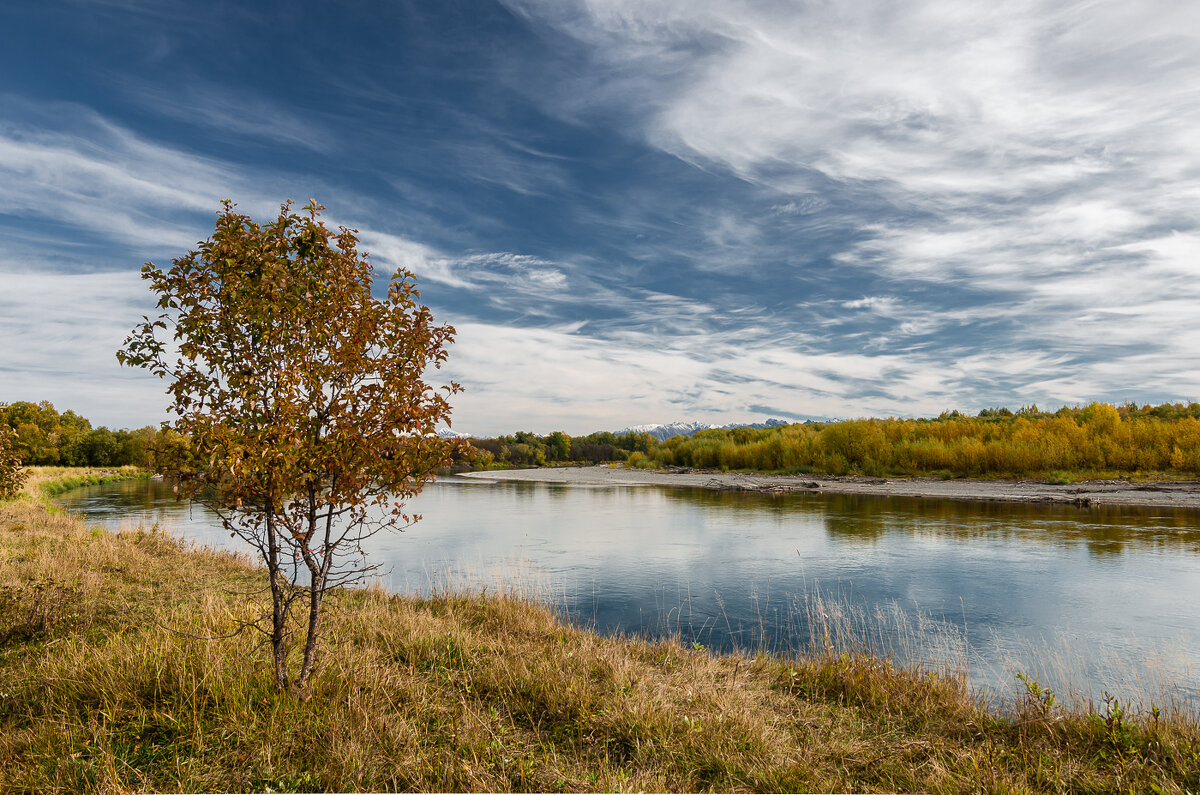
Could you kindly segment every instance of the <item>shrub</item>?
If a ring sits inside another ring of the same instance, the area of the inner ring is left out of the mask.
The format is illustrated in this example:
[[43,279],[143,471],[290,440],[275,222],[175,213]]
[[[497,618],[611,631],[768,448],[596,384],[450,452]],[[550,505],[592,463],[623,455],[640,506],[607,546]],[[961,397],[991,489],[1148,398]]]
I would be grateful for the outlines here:
[[25,480],[27,473],[21,468],[21,462],[16,449],[16,432],[8,425],[0,424],[0,499],[12,499],[20,490]]

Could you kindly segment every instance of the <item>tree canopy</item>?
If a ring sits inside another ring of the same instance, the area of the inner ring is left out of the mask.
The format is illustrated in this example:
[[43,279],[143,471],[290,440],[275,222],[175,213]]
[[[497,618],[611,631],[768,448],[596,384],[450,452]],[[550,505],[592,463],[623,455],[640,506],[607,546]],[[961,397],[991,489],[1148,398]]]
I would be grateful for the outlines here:
[[0,404],[0,425],[7,425],[13,429],[15,449],[24,465],[50,465],[106,467],[127,465],[146,466],[157,431],[152,427],[112,430],[105,427],[93,428],[89,420],[70,410],[59,413],[51,402],[16,401],[10,404]]

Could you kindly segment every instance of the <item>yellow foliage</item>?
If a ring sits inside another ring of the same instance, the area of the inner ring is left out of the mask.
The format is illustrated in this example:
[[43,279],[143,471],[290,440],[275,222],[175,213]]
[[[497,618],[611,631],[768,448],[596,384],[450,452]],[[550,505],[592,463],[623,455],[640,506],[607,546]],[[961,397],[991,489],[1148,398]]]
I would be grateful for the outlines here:
[[1200,404],[1165,404],[1158,407],[1093,403],[1085,407],[1046,413],[1031,407],[1016,414],[991,409],[974,418],[951,412],[935,419],[867,419],[824,424],[801,424],[760,430],[744,429],[705,431],[691,438],[677,437],[666,442],[650,455],[657,462],[704,468],[879,474],[924,474],[949,472],[963,476],[1027,476],[1059,471],[1090,472],[1163,472],[1200,473]]

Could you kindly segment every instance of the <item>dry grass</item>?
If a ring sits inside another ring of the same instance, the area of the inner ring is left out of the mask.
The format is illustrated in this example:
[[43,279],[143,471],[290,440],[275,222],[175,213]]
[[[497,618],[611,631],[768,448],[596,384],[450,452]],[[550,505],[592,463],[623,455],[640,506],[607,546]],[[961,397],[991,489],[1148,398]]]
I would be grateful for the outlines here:
[[0,508],[0,791],[233,791],[302,790],[829,791],[1200,791],[1200,730],[1187,719],[1062,713],[1031,696],[1019,714],[1009,719],[987,712],[954,679],[901,670],[870,656],[832,654],[806,659],[716,656],[666,643],[603,637],[563,624],[547,609],[510,594],[404,598],[369,589],[331,597],[320,671],[305,701],[278,694],[272,689],[268,651],[248,632],[224,641],[192,637],[227,634],[262,607],[261,573],[235,555],[190,549],[157,532],[99,532],[28,497]]

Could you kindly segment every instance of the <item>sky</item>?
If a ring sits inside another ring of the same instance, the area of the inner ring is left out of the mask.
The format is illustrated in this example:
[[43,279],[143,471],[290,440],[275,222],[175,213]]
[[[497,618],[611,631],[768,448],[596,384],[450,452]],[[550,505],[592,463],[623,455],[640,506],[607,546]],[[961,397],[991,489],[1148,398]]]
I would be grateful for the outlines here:
[[165,384],[143,371],[120,367],[113,353],[155,301],[138,273],[143,261],[165,266],[209,236],[222,198],[264,221],[286,200],[318,199],[331,223],[351,226],[381,274],[409,267],[436,317],[458,329],[447,367],[430,378],[461,381],[453,428],[482,436],[525,430],[578,434],[641,423],[934,415],[949,409],[1200,400],[1200,4],[1173,2],[792,2],[743,0],[579,0],[264,2],[145,0],[8,0],[0,5],[0,401],[47,400],[109,427],[137,427],[167,419]]

